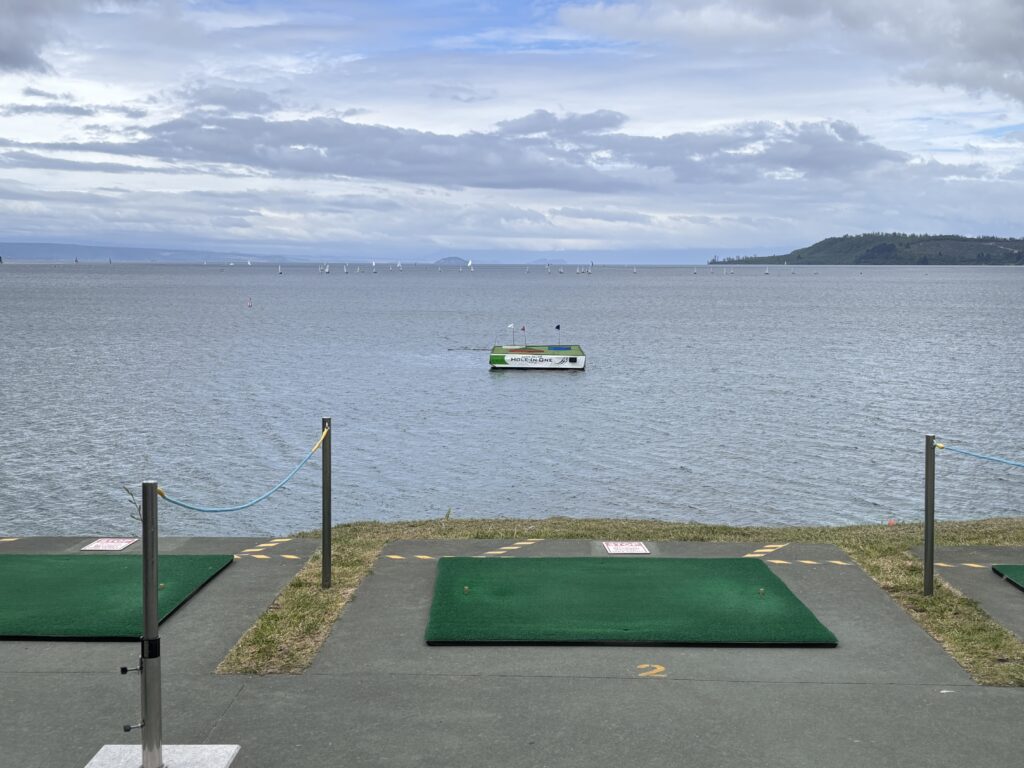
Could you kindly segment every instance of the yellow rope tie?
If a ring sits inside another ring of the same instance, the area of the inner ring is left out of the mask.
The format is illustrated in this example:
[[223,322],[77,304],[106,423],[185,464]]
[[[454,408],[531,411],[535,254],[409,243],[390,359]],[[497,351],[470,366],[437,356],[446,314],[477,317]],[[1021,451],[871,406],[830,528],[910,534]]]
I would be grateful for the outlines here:
[[317,442],[312,449],[310,453],[316,452],[320,447],[322,443],[325,439],[327,435],[330,430],[329,426],[328,428],[325,428],[321,436]]

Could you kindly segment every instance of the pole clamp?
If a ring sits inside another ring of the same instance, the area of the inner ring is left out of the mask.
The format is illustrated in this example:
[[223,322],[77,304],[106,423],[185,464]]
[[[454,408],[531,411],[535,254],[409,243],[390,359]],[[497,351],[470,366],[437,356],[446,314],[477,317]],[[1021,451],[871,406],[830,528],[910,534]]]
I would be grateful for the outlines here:
[[143,638],[141,641],[141,657],[144,659],[152,659],[160,657],[160,637],[155,638]]

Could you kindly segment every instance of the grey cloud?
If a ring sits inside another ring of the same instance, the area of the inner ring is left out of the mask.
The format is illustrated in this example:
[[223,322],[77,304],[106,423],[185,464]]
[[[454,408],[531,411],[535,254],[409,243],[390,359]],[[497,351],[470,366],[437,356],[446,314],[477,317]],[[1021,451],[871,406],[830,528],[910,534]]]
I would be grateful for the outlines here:
[[[0,71],[26,71],[49,72],[52,67],[43,59],[42,52],[47,43],[60,35],[63,24],[82,11],[104,4],[102,0],[4,0],[2,8],[2,22],[0,26]],[[122,5],[132,0],[121,0]]]
[[280,108],[279,104],[265,93],[250,88],[219,84],[206,83],[193,86],[184,91],[186,102],[193,107],[211,107],[225,110],[232,113],[261,114],[275,111]]
[[827,41],[830,50],[845,49],[854,55],[870,54],[897,63],[900,74],[913,81],[977,91],[987,90],[1024,102],[1024,47],[1020,43],[1020,32],[1024,27],[1024,4],[1017,0],[986,0],[982,9],[969,2],[898,3],[888,0],[641,0],[614,4],[601,2],[567,6],[560,15],[568,27],[599,37],[635,41],[678,41],[689,46],[714,46],[738,54],[775,49],[788,41],[803,48],[817,40]]
[[618,135],[608,138],[608,146],[620,157],[649,168],[669,167],[679,182],[698,183],[712,180],[742,183],[789,174],[811,177],[848,177],[871,171],[883,164],[905,164],[911,159],[908,155],[888,149],[864,137],[853,125],[840,121],[814,123],[784,124],[762,122],[740,124],[729,129],[711,132],[674,134],[663,138],[637,137]]
[[462,86],[440,85],[435,85],[430,87],[428,94],[430,98],[441,100],[450,100],[462,103],[472,103],[490,100],[494,98],[494,93],[482,93],[472,88]]
[[570,114],[564,117],[560,117],[546,110],[539,109],[526,116],[498,123],[499,132],[512,136],[526,136],[539,134],[562,135],[573,135],[605,132],[621,127],[628,118],[624,114],[609,110],[600,110],[585,114]]
[[652,217],[641,213],[627,211],[596,209],[585,209],[570,207],[562,207],[555,209],[551,209],[550,214],[568,218],[613,222],[648,224],[652,221]]
[[97,112],[96,108],[65,104],[47,104],[43,105],[11,104],[0,108],[0,114],[8,116],[27,114],[56,114],[72,116],[95,116]]
[[715,182],[748,183],[762,179],[822,178],[852,179],[887,165],[905,166],[911,158],[874,142],[843,121],[791,124],[763,122],[739,124],[723,130],[656,137],[600,132],[605,127],[623,123],[626,116],[610,111],[560,117],[539,110],[523,118],[502,122],[494,132],[448,135],[373,125],[352,124],[335,118],[276,121],[257,116],[241,118],[215,113],[192,113],[170,121],[137,129],[145,135],[136,140],[33,144],[0,141],[8,146],[35,150],[83,151],[154,158],[170,164],[206,164],[223,172],[245,167],[256,173],[287,176],[354,177],[453,187],[516,189],[538,188],[606,193],[648,187],[658,182],[656,170],[682,184]]
[[145,173],[184,174],[197,172],[196,168],[171,166],[154,168],[124,163],[81,161],[52,157],[32,152],[14,150],[10,151],[0,152],[0,166],[12,168],[30,168],[54,170],[84,171],[122,174],[127,173]]
[[91,117],[101,113],[121,114],[128,117],[136,119],[144,117],[148,114],[146,110],[142,109],[115,105],[111,106],[89,105],[57,104],[11,104],[0,107],[0,114],[7,116],[12,116],[28,114],[40,114],[61,115],[81,117]]
[[121,155],[159,158],[167,162],[196,162],[237,165],[275,174],[302,176],[347,176],[396,180],[452,187],[470,186],[514,189],[537,187],[586,191],[608,191],[636,186],[590,165],[586,153],[546,142],[541,147],[488,132],[447,135],[381,126],[355,124],[332,118],[275,121],[256,116],[240,118],[213,113],[192,113],[177,119],[144,128],[148,136],[137,141],[28,144],[15,144],[24,148],[102,152]]
[[24,87],[22,90],[22,94],[27,97],[34,97],[55,100],[71,100],[73,96],[69,93],[58,94],[31,87]]

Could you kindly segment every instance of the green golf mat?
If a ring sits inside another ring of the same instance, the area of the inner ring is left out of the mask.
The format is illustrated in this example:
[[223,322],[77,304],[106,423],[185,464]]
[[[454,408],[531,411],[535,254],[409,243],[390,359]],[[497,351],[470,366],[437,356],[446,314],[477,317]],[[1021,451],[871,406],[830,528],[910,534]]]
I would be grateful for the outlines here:
[[[0,556],[0,638],[45,638],[136,639],[142,635],[142,557],[137,555],[43,555],[9,554]],[[158,592],[159,616],[161,621],[233,560],[233,555],[168,555],[159,557],[159,581],[162,587]]]
[[481,558],[457,557],[439,559],[426,640],[427,644],[522,644],[733,645],[768,645],[835,646],[838,640],[762,561],[751,558]]
[[1001,564],[991,566],[995,572],[1020,589],[1024,590],[1024,565],[1020,564]]

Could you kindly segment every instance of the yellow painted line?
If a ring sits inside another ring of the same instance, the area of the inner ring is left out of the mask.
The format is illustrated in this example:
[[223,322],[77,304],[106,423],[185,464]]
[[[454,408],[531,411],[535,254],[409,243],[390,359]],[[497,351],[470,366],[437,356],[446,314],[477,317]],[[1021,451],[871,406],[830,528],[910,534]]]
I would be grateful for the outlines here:
[[766,561],[775,564],[791,564],[790,561],[782,560],[768,560]]
[[242,551],[245,553],[257,553],[262,551],[261,549],[257,548],[249,548],[251,549],[246,549]]
[[263,548],[277,546],[277,542],[273,542],[263,543],[256,546]]
[[987,567],[985,566],[980,564],[972,563],[962,563],[962,565],[972,568],[983,569]]
[[531,538],[533,539],[528,539],[526,540],[530,543],[534,543],[539,542],[545,540],[542,538]]
[[490,551],[483,553],[486,555],[500,555],[504,554],[504,550],[493,550],[495,551]]
[[430,560],[435,559],[431,556],[425,555],[415,555],[416,559],[425,560]]
[[531,545],[537,542],[532,541],[522,541],[520,542],[515,542],[516,547],[517,546],[522,546]]
[[828,562],[833,564],[840,565],[849,565],[850,563],[844,561],[834,560],[829,560]]
[[764,553],[760,553],[756,552],[754,553],[750,553],[743,556],[743,557],[748,558],[759,558],[764,557]]
[[480,555],[476,556],[471,556],[474,558],[481,559],[485,557],[484,555]]
[[252,557],[258,559],[270,559],[270,555],[253,554],[255,555],[249,555]]
[[232,557],[236,560],[239,559],[241,559],[242,555],[236,554]]
[[290,538],[278,538],[270,540],[273,542],[278,543],[280,543],[287,542],[293,540]]
[[788,546],[788,543],[784,543],[782,544],[767,544],[762,546],[761,549],[776,550],[780,549],[784,547]]
[[516,550],[520,548],[519,546],[504,546],[506,547],[502,547],[499,549],[506,551]]
[[950,564],[941,562],[937,562],[934,564],[938,567],[952,568],[957,566]]
[[15,541],[18,539],[16,538],[0,538],[0,542],[10,542]]
[[797,562],[804,564],[821,564],[817,561],[809,560],[798,560]]
[[289,559],[301,559],[301,557],[297,555],[283,554],[285,555],[281,555],[282,558]]
[[387,558],[395,560],[405,560],[404,556],[396,555],[386,555]]

